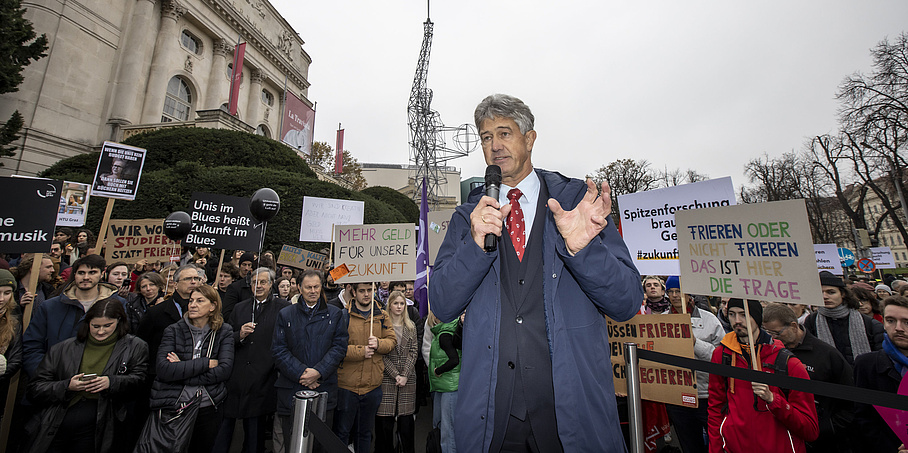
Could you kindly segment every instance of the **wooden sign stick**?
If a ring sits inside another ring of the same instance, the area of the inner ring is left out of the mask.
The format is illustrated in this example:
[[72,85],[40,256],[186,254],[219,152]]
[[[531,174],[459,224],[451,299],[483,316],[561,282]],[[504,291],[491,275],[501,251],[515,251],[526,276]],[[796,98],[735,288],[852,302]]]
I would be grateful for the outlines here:
[[220,257],[216,273],[215,282],[217,282],[222,267],[224,262],[225,256],[225,249],[221,249]]
[[336,263],[333,262],[333,253],[335,238],[334,240],[335,234],[335,224],[332,223],[332,229],[329,255],[326,259],[331,263],[331,267],[334,267]]
[[751,356],[752,368],[757,371],[761,371],[760,360],[758,352],[755,348],[753,336],[751,328],[751,321],[752,319],[749,313],[749,304],[747,300],[744,300],[744,309],[746,318],[748,338],[749,348],[750,346]]
[[685,297],[685,293],[683,291],[680,282],[679,284],[679,291],[681,294],[681,296],[682,314],[686,314],[688,313],[687,308],[687,301]]
[[373,281],[372,283],[372,294],[370,306],[371,307],[370,312],[370,337],[374,336],[373,335],[374,313],[374,306],[375,302],[374,297],[375,285]]
[[112,211],[115,201],[116,200],[112,198],[108,198],[108,201],[98,236],[98,242],[100,245],[96,244],[95,248],[97,253],[100,254],[100,250],[105,247],[107,236],[107,232]]

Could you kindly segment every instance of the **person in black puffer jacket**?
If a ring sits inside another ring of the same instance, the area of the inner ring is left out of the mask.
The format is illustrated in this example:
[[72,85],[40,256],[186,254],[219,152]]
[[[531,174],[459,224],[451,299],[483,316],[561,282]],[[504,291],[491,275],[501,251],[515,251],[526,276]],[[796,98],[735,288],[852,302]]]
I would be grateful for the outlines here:
[[[234,356],[234,341],[233,330],[229,324],[224,323],[220,311],[221,302],[216,290],[210,286],[204,285],[192,291],[187,310],[182,319],[166,328],[155,361],[157,375],[152,385],[150,404],[153,418],[158,409],[176,409],[178,405],[190,401],[199,390],[202,394],[201,403],[188,450],[192,452],[209,452],[213,446],[222,416],[216,407],[226,399],[226,382],[232,373]],[[175,451],[182,451],[182,446],[172,446]]]

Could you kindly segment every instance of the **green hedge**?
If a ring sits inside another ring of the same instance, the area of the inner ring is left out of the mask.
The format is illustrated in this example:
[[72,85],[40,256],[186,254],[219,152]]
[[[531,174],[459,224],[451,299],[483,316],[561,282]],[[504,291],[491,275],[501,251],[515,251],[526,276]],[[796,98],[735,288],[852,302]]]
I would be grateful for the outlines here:
[[362,192],[388,204],[392,206],[405,216],[408,222],[418,223],[420,211],[416,203],[405,195],[389,187],[381,186],[375,186],[364,189]]

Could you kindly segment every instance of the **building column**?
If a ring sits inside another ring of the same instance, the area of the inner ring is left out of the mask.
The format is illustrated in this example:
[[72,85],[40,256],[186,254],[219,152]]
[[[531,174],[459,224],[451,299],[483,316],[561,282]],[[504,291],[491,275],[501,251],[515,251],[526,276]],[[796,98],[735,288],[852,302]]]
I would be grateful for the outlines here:
[[204,109],[208,110],[220,108],[221,104],[227,99],[229,88],[227,73],[228,62],[226,57],[232,46],[226,39],[218,39],[214,42],[213,49],[213,57],[211,69],[208,79],[208,83],[204,105]]
[[250,86],[250,90],[248,98],[245,119],[246,117],[246,123],[254,127],[257,127],[260,120],[259,116],[260,106],[262,103],[262,87],[264,75],[260,69],[251,69]]
[[161,121],[167,85],[171,77],[171,71],[170,64],[174,54],[178,49],[180,39],[177,21],[187,10],[174,0],[164,0],[162,4],[161,18],[161,26],[156,39],[145,97],[142,119],[142,123],[157,123]]
[[156,0],[138,0],[135,6],[130,21],[128,34],[121,51],[124,55],[121,61],[121,68],[117,77],[114,98],[109,122],[118,125],[128,125],[139,121],[141,113],[142,103],[148,73],[146,67],[151,51],[150,38],[153,34],[151,30],[155,20],[154,8]]

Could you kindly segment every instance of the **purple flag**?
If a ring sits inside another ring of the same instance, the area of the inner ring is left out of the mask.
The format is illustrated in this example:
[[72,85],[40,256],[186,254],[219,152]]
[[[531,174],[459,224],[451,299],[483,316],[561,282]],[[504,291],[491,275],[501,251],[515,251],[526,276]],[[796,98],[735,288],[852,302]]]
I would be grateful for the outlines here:
[[428,265],[428,223],[427,218],[428,210],[426,182],[424,177],[422,188],[422,197],[420,207],[420,217],[419,222],[417,262],[417,275],[414,286],[414,297],[419,309],[420,315],[423,317],[427,316],[429,310],[428,295],[428,282],[430,269]]

